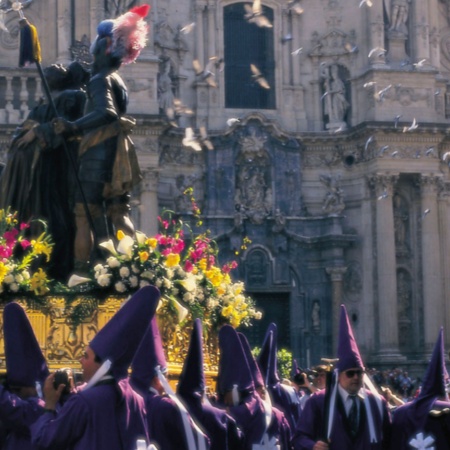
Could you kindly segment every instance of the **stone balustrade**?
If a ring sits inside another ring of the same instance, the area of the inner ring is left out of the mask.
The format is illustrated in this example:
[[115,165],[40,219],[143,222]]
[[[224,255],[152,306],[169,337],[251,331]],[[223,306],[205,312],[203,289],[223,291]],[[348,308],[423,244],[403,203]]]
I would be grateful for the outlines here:
[[39,101],[44,95],[42,83],[36,68],[17,68],[13,69],[9,68],[0,68],[0,124],[20,124],[27,116],[30,110],[37,105]]

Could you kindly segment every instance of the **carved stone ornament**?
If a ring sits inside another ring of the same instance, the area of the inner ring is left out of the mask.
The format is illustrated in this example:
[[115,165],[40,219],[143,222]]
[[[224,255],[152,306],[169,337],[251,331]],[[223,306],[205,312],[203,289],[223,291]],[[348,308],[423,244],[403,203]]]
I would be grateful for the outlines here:
[[345,208],[345,205],[343,199],[343,192],[339,185],[340,185],[340,176],[336,175],[328,175],[322,174],[319,178],[322,183],[326,186],[327,190],[324,200],[322,208],[325,214],[330,215],[340,215]]
[[92,65],[93,59],[92,55],[90,52],[90,42],[86,34],[82,36],[81,40],[75,40],[74,44],[70,48],[71,55],[73,60],[78,62],[86,69],[90,69],[91,63]]
[[309,55],[313,57],[327,57],[331,56],[335,57],[358,53],[356,45],[356,35],[354,30],[349,34],[337,29],[333,29],[321,37],[316,31],[312,35],[312,40],[311,45],[312,49]]
[[272,210],[273,195],[271,187],[270,157],[265,147],[267,139],[267,135],[255,126],[250,126],[246,135],[242,136],[239,142],[241,148],[236,161],[235,205],[237,213],[235,219],[235,225],[239,226],[245,218],[249,218],[252,223],[261,224],[270,214]]

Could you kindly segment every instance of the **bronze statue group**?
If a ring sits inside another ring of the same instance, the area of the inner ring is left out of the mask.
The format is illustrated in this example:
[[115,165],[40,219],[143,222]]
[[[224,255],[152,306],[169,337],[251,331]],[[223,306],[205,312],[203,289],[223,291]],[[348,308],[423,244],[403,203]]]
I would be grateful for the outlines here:
[[[202,342],[203,323],[198,318],[194,322],[188,353],[175,392],[167,380],[167,365],[155,315],[160,296],[157,287],[148,286],[137,291],[87,345],[80,360],[83,381],[76,385],[68,374],[50,373],[24,309],[17,303],[9,303],[4,307],[3,326],[7,372],[5,385],[0,385],[1,448],[11,450],[45,449],[64,450],[301,450],[450,449],[450,409],[446,389],[448,375],[445,366],[443,334],[441,330],[419,394],[415,399],[391,411],[366,372],[346,311],[342,305],[336,365],[333,369],[323,366],[318,372],[324,383],[316,386],[310,395],[301,395],[294,383],[305,376],[294,371],[292,386],[282,382],[277,371],[276,347],[277,331],[275,323],[268,328],[258,360],[253,357],[247,338],[228,324],[219,329],[220,357],[215,394],[206,395]],[[19,211],[21,221],[46,217],[55,242],[54,262],[50,274],[63,281],[73,269],[85,269],[92,259],[96,240],[116,228],[131,234],[135,231],[128,215],[128,195],[140,176],[129,132],[135,122],[126,116],[127,90],[117,71],[121,64],[134,61],[145,44],[147,5],[133,9],[117,19],[101,22],[92,49],[94,61],[90,77],[77,62],[66,67],[53,65],[45,71],[46,78],[54,96],[58,118],[45,102],[34,109],[14,137],[0,181],[0,208],[9,207]]]

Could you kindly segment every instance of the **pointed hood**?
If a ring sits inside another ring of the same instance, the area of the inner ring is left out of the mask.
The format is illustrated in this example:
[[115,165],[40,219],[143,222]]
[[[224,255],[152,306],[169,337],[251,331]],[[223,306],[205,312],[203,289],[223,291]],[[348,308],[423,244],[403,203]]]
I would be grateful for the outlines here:
[[271,323],[266,332],[262,347],[257,359],[258,365],[265,381],[266,386],[272,386],[280,382],[277,370],[277,327],[275,323]]
[[219,340],[220,356],[218,376],[218,391],[220,395],[232,390],[235,385],[238,391],[254,391],[254,385],[252,376],[247,359],[239,338],[235,329],[228,325],[224,325],[219,332]]
[[336,366],[340,373],[351,368],[360,368],[364,369],[364,365],[353,333],[345,306],[341,304],[341,312],[340,319],[338,343],[337,356],[339,359]]
[[432,355],[431,359],[424,378],[419,396],[417,397],[417,401],[428,398],[433,399],[446,396],[446,380],[448,379],[448,375],[445,364],[444,341],[444,334],[443,327],[441,327]]
[[34,387],[38,381],[42,386],[49,373],[45,359],[27,316],[23,308],[17,303],[10,303],[5,306],[3,314],[4,347],[5,353],[7,375],[7,381],[10,386],[30,387]]
[[438,409],[448,408],[449,402],[442,402],[438,401],[438,397],[445,397],[445,381],[448,376],[445,366],[444,345],[444,339],[443,328],[441,328],[423,382],[421,391],[418,397],[411,402],[409,402],[397,409],[393,417],[395,425],[401,428],[403,435],[413,437],[418,431],[423,431],[429,416],[429,412],[438,405]]
[[167,369],[167,365],[162,340],[156,318],[155,316],[151,321],[139,347],[136,353],[131,366],[132,368],[131,380],[134,387],[142,392],[147,391],[150,386],[152,380],[156,375],[156,369],[158,366],[163,374]]
[[111,369],[113,376],[117,379],[125,378],[128,374],[128,368],[138,348],[150,321],[154,315],[157,307],[160,296],[159,290],[153,286],[146,286],[137,291],[116,313],[97,334],[91,342],[90,346],[97,356],[103,361],[110,360],[112,364]]
[[194,322],[188,353],[186,358],[184,364],[177,387],[177,392],[183,396],[184,395],[191,396],[197,394],[202,395],[205,389],[205,382],[203,353],[202,324],[201,320],[198,317]]
[[292,379],[294,379],[295,376],[299,374],[300,374],[300,372],[296,359],[293,359],[292,361],[291,374],[290,372],[291,378]]
[[256,388],[261,387],[265,387],[265,385],[263,377],[255,359],[251,351],[250,345],[246,337],[243,333],[238,332],[238,334],[241,344],[246,356],[250,371],[251,371],[253,381]]

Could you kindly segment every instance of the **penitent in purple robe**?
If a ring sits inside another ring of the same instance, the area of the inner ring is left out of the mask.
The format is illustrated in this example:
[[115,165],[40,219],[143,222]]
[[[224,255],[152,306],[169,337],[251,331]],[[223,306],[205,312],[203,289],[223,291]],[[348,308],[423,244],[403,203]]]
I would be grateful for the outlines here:
[[35,396],[24,400],[6,390],[1,384],[0,386],[0,419],[7,433],[7,440],[2,449],[5,450],[33,450],[37,448],[31,444],[31,436],[29,426],[37,420],[44,413],[44,402]]
[[242,449],[243,443],[243,436],[234,419],[223,410],[207,403],[203,403],[199,397],[178,394],[184,402],[189,412],[197,423],[204,431],[206,435],[210,438],[212,450],[238,450]]
[[[251,450],[254,444],[260,444],[266,431],[265,416],[265,408],[262,400],[256,393],[251,393],[244,398],[239,405],[235,406],[229,407],[229,413],[235,420],[241,430],[243,431],[245,443],[243,448],[247,450]],[[267,433],[269,438],[273,437],[277,440],[281,450],[286,450],[290,449],[290,427],[283,413],[275,408],[272,408],[271,421]]]
[[[361,409],[360,418],[360,428],[358,433],[354,439],[351,438],[344,406],[339,395],[337,395],[333,426],[329,446],[330,450],[380,450],[389,448],[390,430],[390,416],[385,401],[383,401],[383,422],[381,419],[375,399],[369,391],[368,394],[378,443],[370,443],[370,436],[364,404],[360,404]],[[292,441],[294,450],[312,450],[316,441],[323,439],[325,390],[312,395],[306,403],[300,418]]]
[[73,395],[64,405],[58,413],[47,412],[41,416],[31,428],[33,442],[39,449],[96,450],[136,450],[136,439],[144,439],[148,442],[146,419],[143,399],[131,389],[127,379],[117,382],[113,380],[102,381],[90,388]]
[[[156,445],[159,450],[189,450],[180,410],[171,397],[159,395],[150,390],[144,397],[147,414],[148,425],[151,443]],[[209,442],[207,436],[205,441]]]

